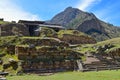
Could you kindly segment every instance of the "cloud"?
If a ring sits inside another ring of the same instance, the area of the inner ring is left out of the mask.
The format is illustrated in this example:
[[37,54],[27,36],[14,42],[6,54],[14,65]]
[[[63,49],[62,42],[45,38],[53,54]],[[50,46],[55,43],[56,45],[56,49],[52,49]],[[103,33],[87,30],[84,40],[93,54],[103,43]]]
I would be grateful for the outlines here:
[[13,2],[15,0],[0,0],[0,18],[4,18],[4,20],[9,21],[14,21],[12,20],[17,21],[21,19],[24,20],[22,19],[27,20],[40,20],[39,16],[35,14],[29,13],[31,12],[24,11],[21,7],[17,5]]
[[101,1],[102,0],[80,0],[80,1],[77,5],[76,7],[82,10],[86,10],[88,8]]

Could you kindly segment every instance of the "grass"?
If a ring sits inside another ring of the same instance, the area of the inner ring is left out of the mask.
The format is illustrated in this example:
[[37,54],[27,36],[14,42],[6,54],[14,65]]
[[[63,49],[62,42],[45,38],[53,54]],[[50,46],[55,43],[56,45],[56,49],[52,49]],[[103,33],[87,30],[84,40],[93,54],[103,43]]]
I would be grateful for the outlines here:
[[25,39],[34,40],[41,40],[45,39],[48,40],[46,39],[50,40],[54,40],[56,38],[48,37],[31,37],[25,36],[27,37],[21,37],[22,40],[27,40]]
[[25,45],[27,44],[23,45],[15,45],[18,47],[29,47],[29,45]]
[[31,75],[16,76],[7,76],[7,79],[10,80],[120,80],[120,71],[114,71],[116,70],[112,71],[106,71],[92,72],[71,72],[57,73],[53,75],[47,76],[40,76],[31,74]]
[[97,45],[101,45],[110,44],[116,44],[114,45],[119,44],[120,46],[120,38],[115,38],[107,40],[100,42],[98,42]]
[[108,53],[111,51],[113,51],[120,48],[120,38],[114,38],[112,39],[107,40],[100,42],[99,41],[96,45],[95,43],[95,46],[101,46],[108,45],[112,45],[115,46],[111,48],[106,50],[107,54]]
[[[6,54],[5,56],[0,59],[2,59],[4,64],[8,64],[10,59],[12,59],[16,61],[18,61],[18,57],[16,55],[12,55]],[[13,68],[11,67],[8,68],[4,70],[8,72],[11,74],[17,74],[15,73],[19,70],[13,70]],[[1,64],[0,67],[0,71],[3,70],[3,66]],[[19,67],[20,67],[20,66],[19,65]]]
[[108,53],[112,51],[114,51],[118,49],[119,50],[120,49],[120,45],[115,45],[114,47],[107,50],[105,51]]
[[6,24],[10,22],[4,21],[0,21],[0,24]]
[[97,49],[93,48],[94,44],[82,44],[80,45],[79,45],[75,47],[72,48],[73,50],[78,52],[84,54],[87,52],[96,52],[96,50]]
[[18,61],[18,59],[16,55],[11,55],[7,54],[3,57],[2,58],[2,59],[4,63],[8,63],[10,58],[16,60],[14,61]]
[[3,68],[0,64],[0,71],[4,69]]
[[63,37],[64,34],[68,34],[78,36],[89,36],[85,34],[76,30],[61,30],[58,32],[58,36],[59,38]]
[[13,36],[7,36],[3,37],[0,37],[0,46],[5,46],[12,45],[16,45],[20,43],[21,41],[19,37]]

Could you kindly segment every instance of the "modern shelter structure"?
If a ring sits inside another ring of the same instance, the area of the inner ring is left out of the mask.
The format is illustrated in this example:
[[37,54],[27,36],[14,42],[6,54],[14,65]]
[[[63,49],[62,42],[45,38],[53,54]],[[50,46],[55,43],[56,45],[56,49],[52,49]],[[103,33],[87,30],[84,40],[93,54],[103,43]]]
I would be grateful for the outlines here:
[[19,20],[18,24],[19,23],[23,23],[22,24],[26,25],[30,33],[30,36],[36,36],[38,35],[35,33],[40,31],[40,27],[46,27],[51,28],[58,32],[59,30],[64,29],[61,25],[55,24],[46,23],[45,21],[29,21],[23,20]]

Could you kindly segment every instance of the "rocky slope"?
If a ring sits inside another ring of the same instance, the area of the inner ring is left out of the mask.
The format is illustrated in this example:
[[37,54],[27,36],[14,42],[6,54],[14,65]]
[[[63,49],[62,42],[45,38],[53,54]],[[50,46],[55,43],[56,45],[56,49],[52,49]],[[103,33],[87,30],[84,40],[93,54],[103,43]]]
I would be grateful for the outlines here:
[[120,28],[117,27],[112,25],[112,24],[107,23],[100,20],[92,13],[90,13],[84,12],[76,8],[69,7],[67,8],[62,12],[58,14],[50,20],[50,23],[53,23],[60,24],[68,29],[76,29],[80,31],[84,32],[90,35],[96,39],[98,41],[102,41],[108,39],[109,39],[120,36]]

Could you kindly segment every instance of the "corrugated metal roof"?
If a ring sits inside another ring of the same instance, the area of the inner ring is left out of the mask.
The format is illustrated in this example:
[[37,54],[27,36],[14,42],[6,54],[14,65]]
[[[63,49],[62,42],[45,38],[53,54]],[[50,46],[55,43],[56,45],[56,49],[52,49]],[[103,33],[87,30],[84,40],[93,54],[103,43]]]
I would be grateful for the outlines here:
[[64,27],[57,25],[45,24],[39,24],[39,26],[48,27],[55,28],[59,28],[63,29]]

